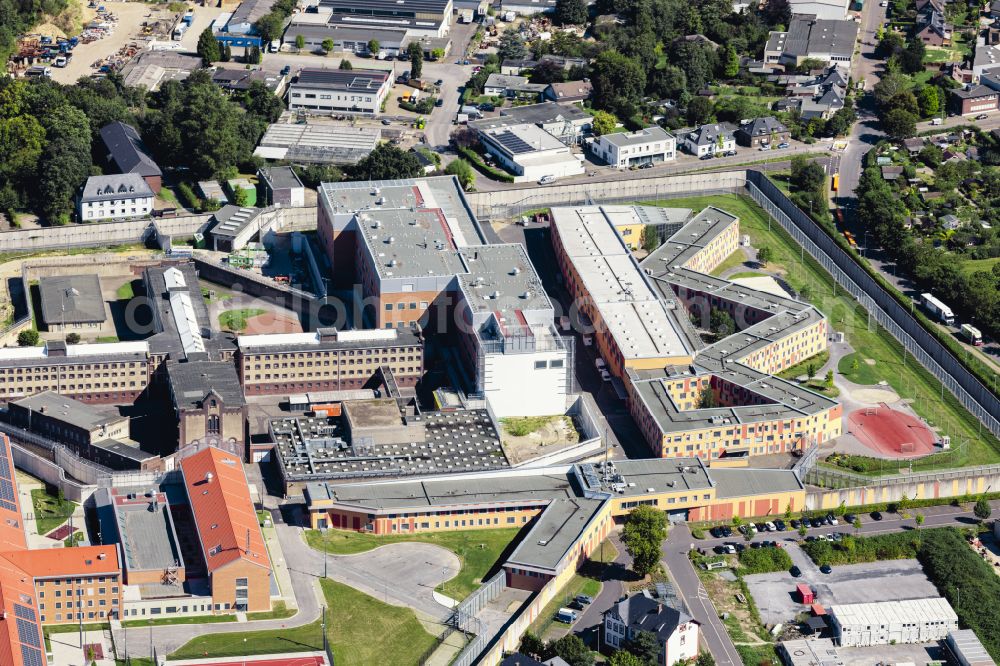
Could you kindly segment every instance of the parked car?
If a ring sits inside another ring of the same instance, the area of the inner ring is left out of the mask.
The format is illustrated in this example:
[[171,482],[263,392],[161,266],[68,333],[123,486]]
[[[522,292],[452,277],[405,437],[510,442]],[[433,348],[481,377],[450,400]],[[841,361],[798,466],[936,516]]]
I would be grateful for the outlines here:
[[569,608],[560,608],[558,611],[555,619],[560,622],[568,624],[571,624],[578,619],[578,614],[573,610]]
[[555,182],[556,180],[555,176],[551,175],[546,175],[539,179],[538,184],[541,185],[545,185],[550,184]]
[[478,107],[480,111],[487,112],[491,112],[495,110],[495,105],[491,103],[481,103]]
[[759,148],[760,151],[767,151],[771,150],[771,148],[770,144],[761,144]]
[[717,527],[712,527],[709,531],[712,536],[716,538],[722,538],[725,536],[723,530],[721,526],[715,526]]
[[435,107],[442,107],[444,102],[443,103],[443,99],[439,98],[435,101]]
[[825,574],[829,574],[832,572],[832,568],[829,564],[825,564],[820,567],[820,569],[821,573]]
[[782,142],[776,147],[779,149],[786,149],[790,147],[790,144],[786,142]]
[[819,518],[813,518],[812,520],[811,518],[811,523],[812,527],[817,528],[824,526],[824,521]]
[[767,526],[763,523],[756,523],[754,526],[757,532],[764,532],[768,531],[768,530]]
[[737,546],[733,544],[727,544],[725,547],[725,552],[728,554],[736,554],[737,552]]
[[855,514],[847,513],[849,514],[845,514],[844,519],[845,524],[852,524],[857,520],[857,516]]
[[881,521],[883,517],[882,518],[882,514],[878,511],[873,511],[870,515],[871,518],[876,521]]
[[699,159],[703,161],[712,159],[715,156],[711,153],[705,153],[707,154],[701,156]]
[[799,567],[794,565],[790,568],[789,573],[794,577],[800,577],[802,573]]
[[721,545],[717,545],[713,548],[713,552],[717,554],[723,554],[727,552],[727,546],[723,545],[719,544]]
[[280,74],[281,76],[285,76],[289,74],[291,70],[291,68],[288,64],[281,69]]
[[777,531],[782,532],[787,529],[785,522],[780,519],[774,521],[775,528],[776,526]]
[[580,603],[586,605],[593,603],[593,597],[588,595],[580,594],[574,599]]
[[829,525],[835,526],[839,524],[838,520],[832,513],[828,513],[830,514],[827,514],[826,519]]
[[573,600],[567,607],[571,609],[577,611],[581,611],[585,608],[583,604],[576,600]]
[[442,79],[438,79],[437,81],[436,79],[435,85],[440,87],[444,83]]
[[984,113],[978,115],[974,118],[977,120],[984,120],[988,118],[988,114]]
[[745,536],[749,534],[749,528],[746,524],[738,526],[738,531]]
[[777,528],[774,522],[765,522],[765,527],[768,532],[778,531],[777,530]]
[[382,125],[387,126],[391,125],[391,121],[387,119],[383,119],[381,122]]
[[731,528],[727,526],[721,526],[721,529],[724,537],[728,537],[732,536],[732,532],[733,533]]

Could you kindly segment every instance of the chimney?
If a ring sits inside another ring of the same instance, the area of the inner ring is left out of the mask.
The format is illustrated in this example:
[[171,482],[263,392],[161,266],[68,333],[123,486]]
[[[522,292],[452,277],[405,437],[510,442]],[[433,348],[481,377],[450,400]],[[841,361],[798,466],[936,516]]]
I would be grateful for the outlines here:
[[214,478],[214,474],[211,472],[207,472],[205,476],[205,482],[207,483],[211,483],[213,478]]

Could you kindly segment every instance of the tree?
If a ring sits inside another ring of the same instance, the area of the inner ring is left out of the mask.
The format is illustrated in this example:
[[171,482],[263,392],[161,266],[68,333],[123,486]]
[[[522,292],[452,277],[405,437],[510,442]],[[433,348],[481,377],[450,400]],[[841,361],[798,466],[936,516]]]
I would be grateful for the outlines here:
[[379,145],[366,157],[353,166],[348,168],[348,173],[352,180],[385,180],[414,178],[420,175],[422,168],[414,153],[402,150],[391,144],[384,143]]
[[816,374],[816,366],[814,362],[807,363],[806,372],[808,379],[812,380]]
[[655,227],[651,225],[648,225],[643,227],[642,238],[642,246],[647,252],[651,252],[659,246],[659,236]]
[[199,36],[197,44],[197,53],[202,59],[204,65],[209,66],[218,61],[222,60],[220,49],[220,45],[213,33],[211,27],[207,27]]
[[985,496],[981,496],[977,501],[974,508],[974,513],[975,517],[982,521],[988,520],[992,512],[991,506]]
[[774,260],[774,253],[772,249],[768,246],[760,246],[757,251],[757,259],[762,265],[766,265]]
[[638,61],[612,49],[601,53],[593,63],[592,82],[594,90],[593,98],[597,107],[611,112],[620,118],[631,118],[637,113],[645,88],[646,79],[644,71]]
[[711,331],[715,333],[718,337],[725,337],[733,334],[736,330],[735,322],[732,316],[729,312],[717,308],[713,308],[710,313],[710,319],[709,323]]
[[260,47],[255,45],[250,48],[246,58],[247,64],[260,64],[262,61],[262,53]]
[[709,409],[718,407],[719,403],[715,393],[712,389],[710,385],[706,385],[699,394],[698,409]]
[[784,519],[787,521],[791,520],[792,514],[793,513],[790,501],[786,506],[784,514]]
[[328,54],[334,50],[335,46],[333,39],[329,38],[325,38],[321,43],[321,47],[324,52]]
[[798,530],[800,537],[805,537],[808,531],[804,523],[800,523]]
[[732,44],[727,44],[723,59],[724,64],[723,69],[723,75],[727,78],[731,79],[736,77],[739,73],[740,67],[740,62],[738,54]]
[[341,70],[353,70],[353,66],[350,60],[345,58],[340,61],[339,68]]
[[81,339],[79,333],[71,332],[66,336],[65,341],[69,344],[78,344]]
[[873,94],[877,103],[881,106],[885,106],[897,93],[909,90],[911,83],[910,78],[904,74],[896,72],[890,72],[881,78],[879,82],[873,87]]
[[656,634],[644,630],[639,632],[631,639],[626,642],[624,648],[629,652],[638,657],[640,661],[648,666],[655,666],[658,662],[657,658],[660,652],[660,648]]
[[562,637],[553,643],[552,647],[556,655],[560,657],[572,666],[593,666],[594,662],[594,656],[590,650],[578,636],[570,634]]
[[295,45],[298,51],[301,51],[305,46],[305,40],[303,35],[300,34],[295,36]]
[[694,666],[717,666],[713,656],[707,650],[703,650],[699,655],[695,662]]
[[507,29],[501,36],[497,49],[497,55],[501,62],[509,59],[516,60],[525,59],[528,55],[528,50],[523,40],[518,32],[513,29]]
[[824,384],[827,389],[832,389],[834,385],[834,377],[833,370],[831,369],[827,371],[825,377]]
[[555,22],[560,25],[574,25],[586,23],[588,18],[587,5],[584,0],[557,0],[554,13]]
[[449,175],[455,175],[466,192],[472,191],[475,185],[476,175],[470,163],[464,159],[458,158],[449,163],[444,172]]
[[915,135],[917,118],[914,114],[906,110],[897,108],[889,111],[882,116],[882,128],[889,136],[897,140],[909,138]]
[[685,115],[688,123],[695,126],[704,124],[711,121],[714,111],[714,106],[712,102],[708,97],[699,96],[691,99],[687,106]]
[[622,649],[613,654],[608,661],[608,666],[646,666],[644,661],[630,652]]
[[940,97],[938,87],[933,85],[926,85],[921,87],[917,94],[917,100],[921,116],[927,118],[937,116],[940,112]]
[[551,650],[541,638],[534,634],[528,631],[522,637],[519,649],[520,652],[539,660],[549,659],[553,656]]
[[915,516],[915,522],[917,526],[922,526],[924,522],[925,518],[923,514],[918,512]]
[[860,519],[856,517],[852,524],[856,532],[856,533],[860,533],[861,528],[862,524]]
[[222,47],[221,58],[223,62],[228,62],[232,61],[232,51],[231,46],[228,42]]
[[635,508],[629,513],[627,521],[622,532],[622,541],[625,545],[627,552],[633,557],[633,570],[643,578],[655,568],[661,557],[661,545],[667,534],[666,517],[664,513],[651,506],[643,505]]
[[63,103],[41,119],[46,131],[46,144],[39,162],[37,188],[40,212],[52,223],[66,223],[73,206],[74,194],[89,174],[91,165],[91,126],[83,111]]
[[38,331],[34,329],[27,329],[19,332],[17,339],[18,345],[24,347],[37,345],[40,338]]
[[592,119],[592,131],[595,136],[599,136],[613,132],[617,126],[618,119],[613,114],[606,111],[597,111]]
[[285,107],[280,97],[273,94],[262,81],[253,81],[242,96],[242,104],[248,114],[257,116],[267,123],[273,123],[277,121]]
[[371,39],[367,44],[368,53],[375,57],[379,54],[380,50],[380,42],[375,39]]
[[411,69],[411,77],[415,79],[420,79],[422,74],[423,56],[423,47],[417,42],[411,42],[408,48],[408,53],[410,57]]

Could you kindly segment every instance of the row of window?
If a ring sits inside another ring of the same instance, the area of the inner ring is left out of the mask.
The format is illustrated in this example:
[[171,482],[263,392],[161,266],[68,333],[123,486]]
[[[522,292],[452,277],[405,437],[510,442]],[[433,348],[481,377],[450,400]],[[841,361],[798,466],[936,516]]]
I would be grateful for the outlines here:
[[[378,365],[397,362],[397,356],[386,357],[364,358],[355,359],[351,358],[335,363],[328,360],[322,362],[318,361],[306,361],[273,363],[273,369],[286,368],[295,368],[328,367],[342,365]],[[253,365],[247,364],[244,366],[246,370],[267,370],[272,369],[272,363],[254,363]],[[420,360],[422,356],[416,355],[411,355],[398,357],[399,362],[411,362]]]
[[554,359],[548,361],[544,360],[534,361],[534,369],[543,369],[550,368],[555,369],[564,367],[564,359]]
[[[247,377],[250,381],[271,380],[306,378],[313,378],[320,379],[329,377],[328,373],[314,372],[308,372],[306,373],[273,373],[257,374]],[[339,374],[350,376],[362,376],[366,377],[372,374],[372,369],[344,369]],[[392,369],[398,373],[416,373],[420,371],[420,366],[400,366]]]
[[[120,370],[126,368],[132,369],[145,367],[145,363],[137,362],[111,362],[113,363],[81,364],[76,364],[69,366],[52,364],[48,367],[24,367],[0,369],[0,374],[13,374],[17,375],[28,374],[43,372],[57,372],[71,374],[78,371],[103,370]],[[110,376],[106,373],[103,375],[89,375],[92,376]]]
[[[481,518],[477,520],[454,520],[454,527],[463,527],[500,525],[500,518],[486,519]],[[410,531],[410,527],[409,523],[404,523],[399,526],[399,531]],[[418,529],[430,529],[430,522],[421,522]],[[516,524],[516,517],[508,517],[505,524]],[[451,521],[445,520],[443,526],[446,528],[451,527]],[[527,523],[528,517],[522,515],[521,520],[522,524]],[[391,526],[391,531],[397,531],[397,524],[393,523]],[[440,520],[434,523],[435,528],[441,528]]]
[[385,355],[391,353],[411,353],[422,354],[421,347],[412,345],[406,345],[399,347],[388,347],[353,350],[329,351],[317,351],[259,354],[243,353],[245,366],[251,358],[256,362],[273,360],[300,359],[330,358],[344,356],[352,357],[356,355],[360,356]]

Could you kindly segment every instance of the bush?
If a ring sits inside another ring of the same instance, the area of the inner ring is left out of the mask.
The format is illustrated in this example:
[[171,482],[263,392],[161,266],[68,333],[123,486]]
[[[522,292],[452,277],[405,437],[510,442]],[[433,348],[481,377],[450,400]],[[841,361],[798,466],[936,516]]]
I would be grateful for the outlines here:
[[816,564],[851,564],[886,560],[916,558],[923,541],[924,531],[905,531],[869,537],[846,536],[841,542],[817,541],[803,543],[802,548]]
[[38,331],[34,329],[27,329],[22,331],[18,334],[17,341],[19,346],[34,346],[38,344],[40,337]]
[[191,187],[188,183],[182,182],[176,186],[176,190],[183,206],[188,209],[197,211],[201,209],[202,205],[201,199],[196,195]]
[[415,104],[410,102],[400,101],[399,106],[403,109],[412,112],[427,115],[431,114],[434,110],[435,97],[426,97]]
[[739,553],[739,559],[744,575],[785,571],[791,568],[793,563],[789,555],[785,549],[772,547],[764,548],[748,548]]
[[481,157],[472,149],[467,147],[457,146],[458,153],[467,160],[479,171],[490,178],[497,181],[510,183],[514,182],[514,177],[508,173],[488,166],[483,162]]

